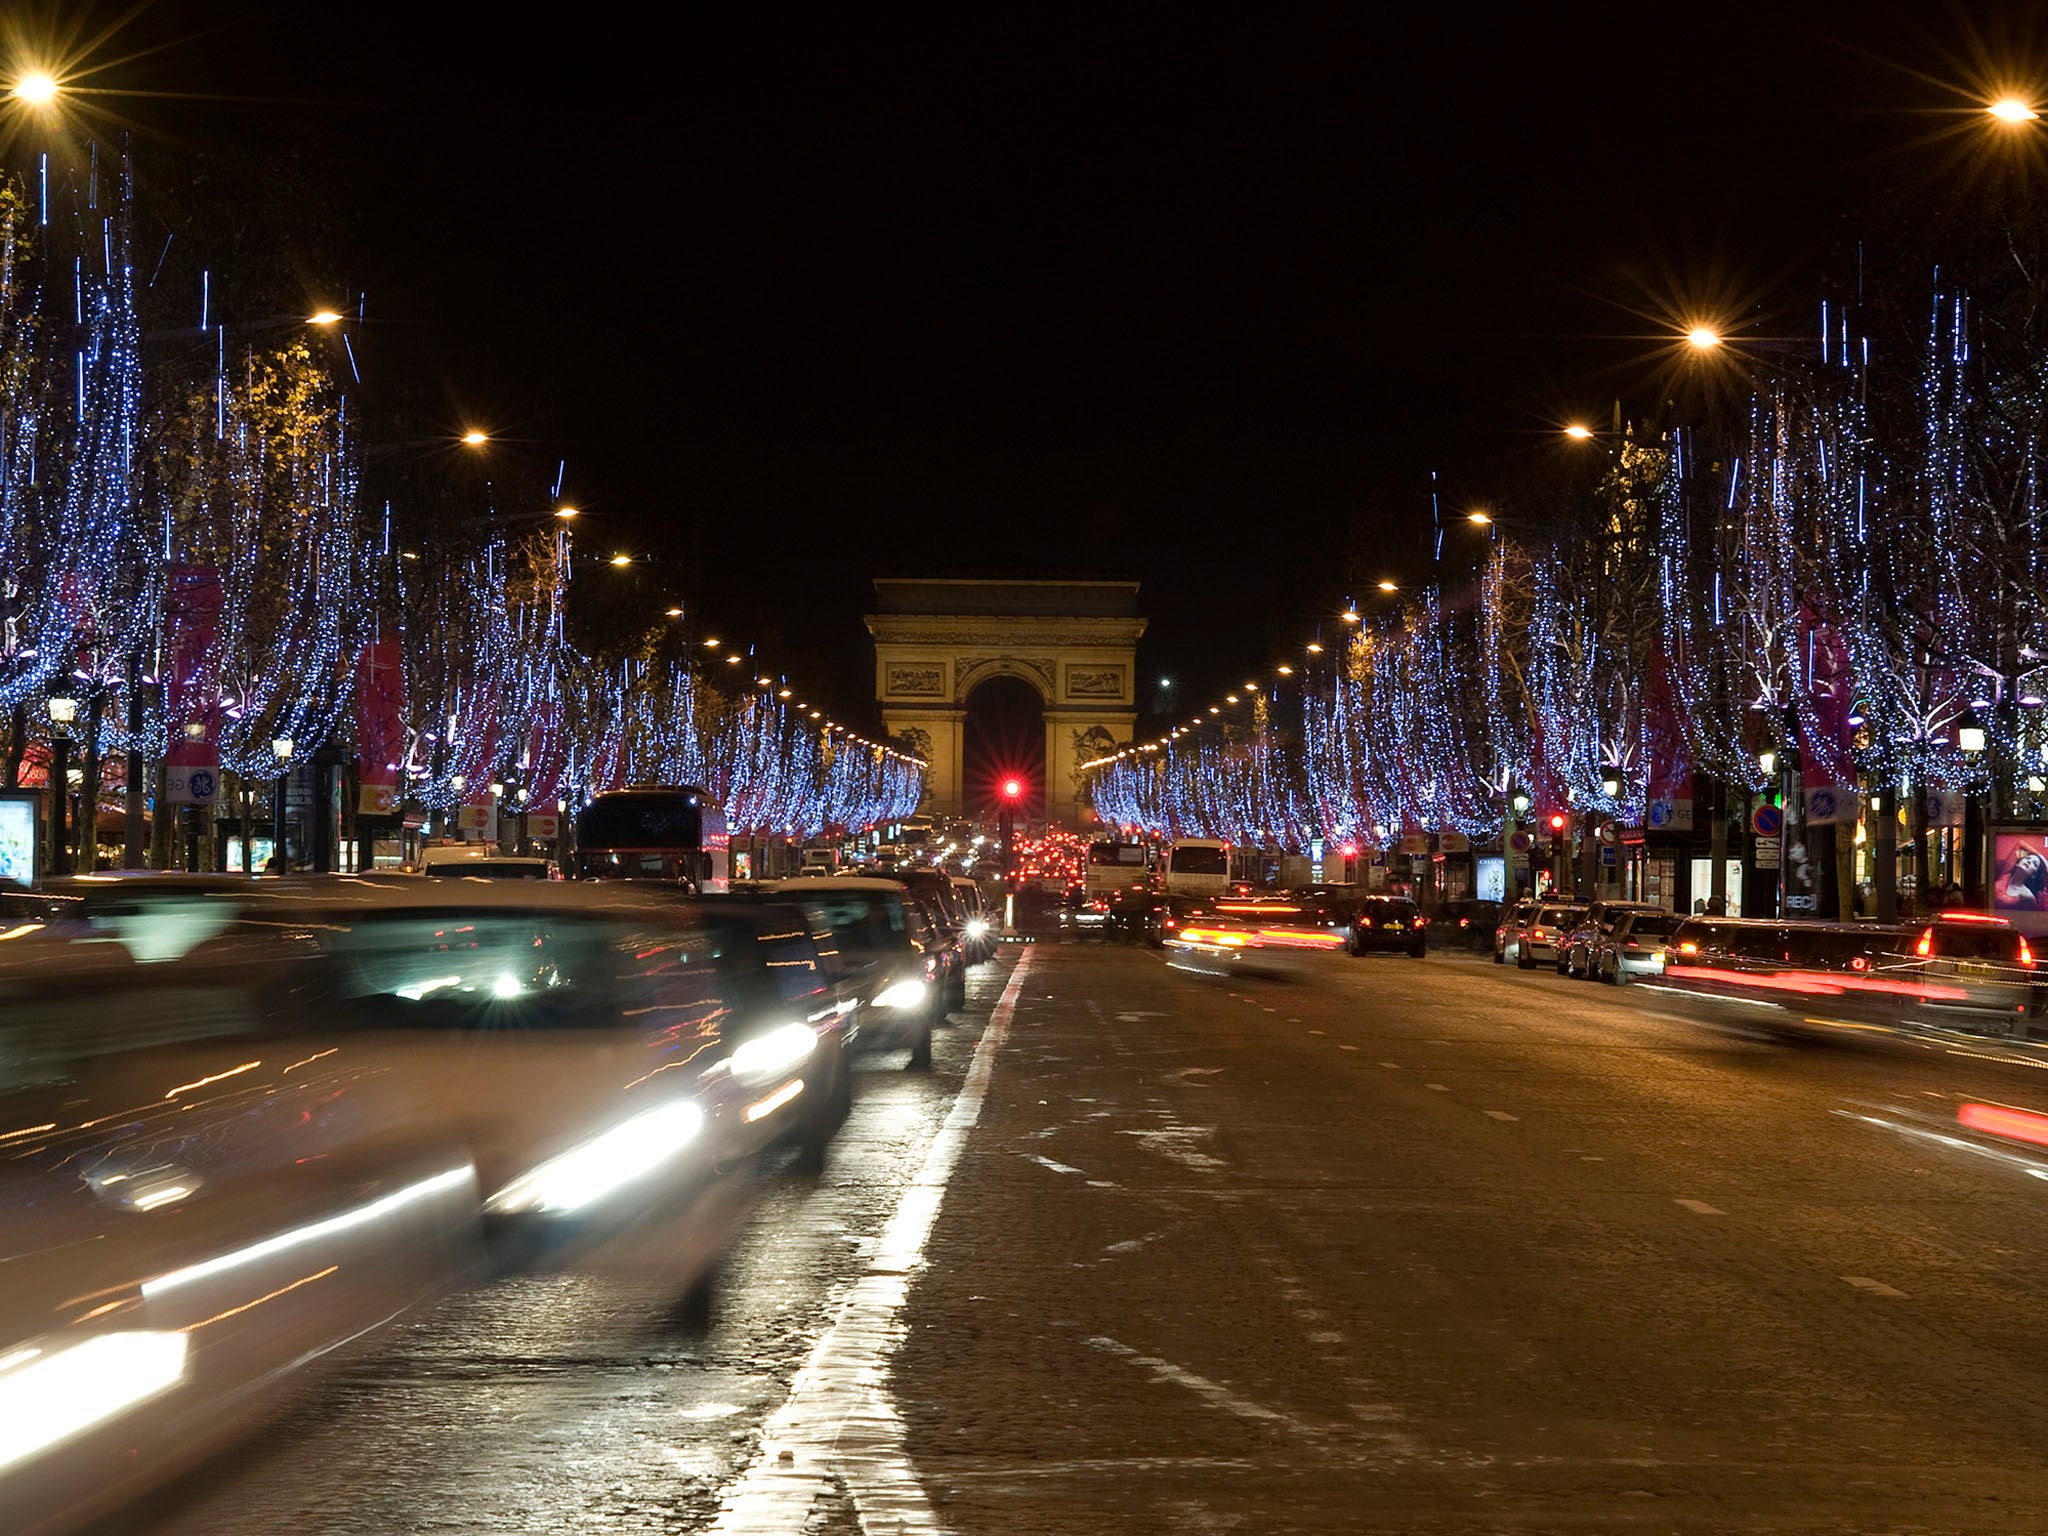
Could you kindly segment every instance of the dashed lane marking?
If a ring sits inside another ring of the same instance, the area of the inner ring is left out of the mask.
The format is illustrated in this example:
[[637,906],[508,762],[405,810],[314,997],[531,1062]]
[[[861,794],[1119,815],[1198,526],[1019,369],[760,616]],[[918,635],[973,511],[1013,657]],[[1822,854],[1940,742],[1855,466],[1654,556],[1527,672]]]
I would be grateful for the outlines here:
[[1678,1198],[1675,1203],[1688,1210],[1701,1215],[1718,1216],[1725,1215],[1726,1212],[1706,1202],[1688,1198]]
[[1320,1433],[1315,1428],[1289,1415],[1236,1395],[1225,1386],[1156,1357],[1149,1356],[1107,1337],[1093,1336],[1086,1341],[1090,1347],[1128,1362],[1150,1375],[1155,1381],[1183,1388],[1218,1409],[1248,1421],[1284,1427],[1306,1437],[1316,1437]]
[[786,1402],[764,1425],[760,1457],[726,1493],[713,1531],[774,1536],[804,1528],[813,1505],[838,1481],[846,1490],[863,1531],[929,1536],[942,1530],[905,1450],[904,1426],[888,1390],[889,1363],[904,1333],[900,1314],[960,1153],[983,1108],[997,1053],[1013,1018],[1032,952],[1021,952],[973,1053],[965,1078],[922,1163],[876,1245],[867,1273],[862,1276],[796,1376]]
[[1437,1091],[1449,1091],[1445,1084],[1434,1082],[1429,1082],[1424,1085],[1426,1089]]
[[1482,1112],[1488,1116],[1497,1120],[1507,1122],[1517,1122],[1520,1117],[1504,1111],[1489,1109]]
[[1400,1070],[1400,1064],[1396,1062],[1383,1060],[1378,1063],[1381,1068],[1396,1070]]
[[1340,1050],[1356,1052],[1359,1049],[1356,1045],[1339,1043],[1338,1047]]
[[1027,1160],[1034,1162],[1056,1173],[1066,1175],[1081,1176],[1083,1171],[1074,1167],[1037,1154],[1020,1154],[1026,1156]]
[[1841,1276],[1846,1283],[1873,1294],[1887,1297],[1902,1298],[1906,1296],[1905,1292],[1868,1276]]

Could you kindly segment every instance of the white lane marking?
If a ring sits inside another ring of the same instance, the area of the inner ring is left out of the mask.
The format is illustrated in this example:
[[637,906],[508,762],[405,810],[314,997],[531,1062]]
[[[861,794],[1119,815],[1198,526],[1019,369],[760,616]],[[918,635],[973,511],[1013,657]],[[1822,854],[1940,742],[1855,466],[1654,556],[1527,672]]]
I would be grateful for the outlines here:
[[1318,1029],[1309,1029],[1308,1034],[1315,1036],[1321,1036],[1325,1034],[1325,1031]]
[[1238,1396],[1220,1384],[1168,1362],[1142,1353],[1107,1337],[1093,1336],[1086,1341],[1091,1347],[1129,1362],[1148,1373],[1157,1381],[1183,1388],[1217,1408],[1242,1419],[1285,1427],[1305,1437],[1318,1437],[1319,1431],[1293,1417]]
[[1116,1133],[1137,1139],[1146,1149],[1189,1168],[1201,1171],[1217,1170],[1227,1166],[1224,1160],[1201,1150],[1193,1144],[1196,1140],[1215,1136],[1215,1127],[1173,1125],[1160,1129],[1123,1130]]
[[1378,1063],[1382,1068],[1396,1070],[1400,1070],[1400,1064],[1396,1062],[1383,1060]]
[[888,1363],[905,1333],[899,1317],[952,1173],[985,1101],[997,1053],[1010,1025],[1032,952],[1024,949],[993,1009],[956,1097],[880,1239],[869,1266],[795,1378],[787,1401],[764,1425],[761,1455],[725,1495],[714,1531],[778,1536],[803,1528],[813,1505],[837,1477],[844,1485],[865,1532],[935,1533],[942,1530],[905,1451],[903,1425],[886,1388]]
[[1889,1285],[1870,1277],[1860,1276],[1841,1276],[1845,1282],[1876,1295],[1900,1298],[1905,1297],[1906,1293]]
[[1356,1045],[1344,1044],[1340,1043],[1337,1047],[1341,1050],[1354,1052],[1359,1049]]
[[1425,1084],[1426,1089],[1437,1091],[1448,1091],[1447,1085],[1435,1082],[1430,1082]]
[[1706,1202],[1688,1198],[1678,1198],[1675,1203],[1697,1214],[1715,1216],[1725,1215],[1726,1212]]
[[1148,1019],[1168,1017],[1165,1013],[1153,1011],[1128,1011],[1117,1013],[1114,1017],[1116,1022],[1140,1022]]
[[1519,1120],[1519,1116],[1503,1111],[1490,1109],[1482,1112],[1488,1116],[1497,1120],[1507,1122],[1515,1122]]
[[1059,1174],[1081,1176],[1083,1171],[1072,1166],[1035,1154],[1021,1154],[1031,1161]]

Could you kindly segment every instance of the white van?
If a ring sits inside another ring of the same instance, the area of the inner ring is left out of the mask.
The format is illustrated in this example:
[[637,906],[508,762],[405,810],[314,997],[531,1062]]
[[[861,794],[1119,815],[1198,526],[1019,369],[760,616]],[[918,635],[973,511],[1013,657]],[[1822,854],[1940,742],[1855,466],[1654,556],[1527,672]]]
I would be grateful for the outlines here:
[[1229,845],[1218,840],[1202,839],[1184,839],[1173,844],[1167,855],[1164,880],[1166,892],[1171,895],[1199,895],[1225,893],[1229,887],[1230,864]]

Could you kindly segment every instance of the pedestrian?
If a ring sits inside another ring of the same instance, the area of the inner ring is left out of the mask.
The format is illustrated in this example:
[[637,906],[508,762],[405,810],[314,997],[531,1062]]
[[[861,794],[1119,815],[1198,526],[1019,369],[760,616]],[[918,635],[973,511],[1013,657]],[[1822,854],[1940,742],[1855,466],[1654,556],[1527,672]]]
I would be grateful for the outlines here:
[[1706,915],[1713,916],[1726,916],[1726,898],[1719,896],[1713,896],[1708,899],[1706,905]]

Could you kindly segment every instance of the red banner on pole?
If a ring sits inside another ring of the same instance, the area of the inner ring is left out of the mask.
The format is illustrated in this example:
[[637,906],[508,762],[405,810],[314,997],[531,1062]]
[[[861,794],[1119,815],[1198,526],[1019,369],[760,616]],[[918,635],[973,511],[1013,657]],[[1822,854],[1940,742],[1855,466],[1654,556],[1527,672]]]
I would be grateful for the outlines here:
[[386,816],[395,812],[399,801],[400,770],[405,749],[405,683],[402,651],[396,637],[387,637],[365,646],[358,660],[356,683],[357,705],[357,736],[361,813]]
[[211,566],[173,565],[168,574],[165,609],[169,659],[165,680],[165,704],[170,737],[166,758],[168,766],[209,768],[219,764],[220,711],[217,646],[219,618],[225,600],[220,570]]

